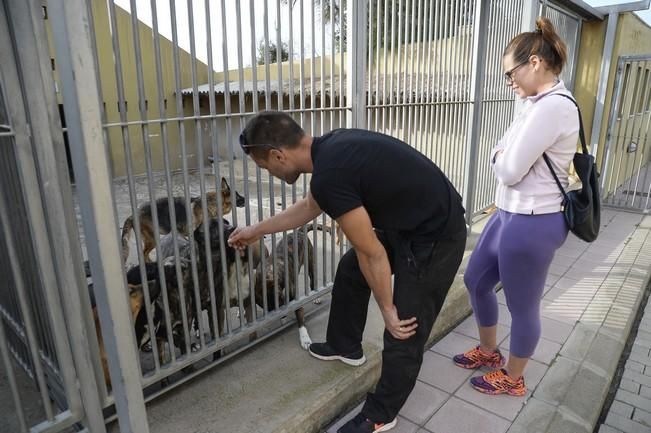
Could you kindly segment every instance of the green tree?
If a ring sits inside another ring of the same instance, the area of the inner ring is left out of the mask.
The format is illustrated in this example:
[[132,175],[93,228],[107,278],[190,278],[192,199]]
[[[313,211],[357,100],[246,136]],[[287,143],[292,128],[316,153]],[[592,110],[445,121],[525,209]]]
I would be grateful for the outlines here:
[[[276,43],[269,41],[267,45],[267,50],[269,58],[269,63],[277,63],[278,59],[278,51]],[[257,60],[257,64],[261,65],[265,64],[265,46],[264,39],[261,39],[258,46]],[[289,49],[287,43],[283,42],[281,45],[281,62],[289,60]]]

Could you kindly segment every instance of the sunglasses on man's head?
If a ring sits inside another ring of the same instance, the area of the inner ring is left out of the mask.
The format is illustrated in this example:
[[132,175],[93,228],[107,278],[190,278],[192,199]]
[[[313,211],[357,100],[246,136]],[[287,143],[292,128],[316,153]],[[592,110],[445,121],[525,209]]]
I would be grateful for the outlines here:
[[248,155],[250,153],[250,149],[252,148],[259,147],[263,147],[265,146],[270,147],[274,149],[279,149],[276,145],[268,143],[251,144],[247,143],[246,137],[245,137],[244,133],[241,133],[239,137],[239,142],[242,149],[244,153]]

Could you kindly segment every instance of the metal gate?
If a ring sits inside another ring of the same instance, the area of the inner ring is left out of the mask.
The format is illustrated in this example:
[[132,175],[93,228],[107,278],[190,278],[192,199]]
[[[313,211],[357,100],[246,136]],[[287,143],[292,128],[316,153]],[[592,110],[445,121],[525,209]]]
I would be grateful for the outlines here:
[[36,46],[43,33],[31,24],[35,3],[17,1],[0,5],[0,153],[0,297],[0,356],[2,360],[2,376],[3,414],[0,420],[0,430],[15,432],[50,432],[69,431],[78,423],[98,432],[105,431],[101,406],[91,363],[86,321],[81,301],[88,298],[85,286],[80,284],[80,268],[75,266],[74,257],[80,257],[75,224],[71,211],[70,188],[65,188],[65,166],[57,152],[63,149],[61,129],[54,111],[53,96],[49,91],[51,83],[50,70],[34,50],[25,52],[14,49],[21,44]]
[[611,105],[605,148],[606,154],[601,171],[601,183],[603,202],[606,205],[640,211],[648,213],[651,209],[650,195],[651,191],[651,55],[619,57],[614,94]]
[[[246,252],[258,262],[230,255],[225,239],[230,226],[250,224],[286,208],[308,193],[308,177],[290,186],[263,173],[242,155],[236,140],[248,116],[264,108],[288,111],[313,136],[338,127],[365,127],[403,138],[441,166],[465,198],[469,223],[493,203],[494,185],[486,156],[510,122],[515,98],[504,84],[500,65],[501,51],[511,37],[530,26],[539,11],[534,1],[331,0],[145,1],[129,0],[4,0],[0,9],[0,84],[1,222],[0,245],[10,252],[0,259],[0,271],[14,277],[0,289],[0,348],[12,383],[16,383],[13,362],[34,379],[45,410],[35,427],[55,432],[77,424],[102,433],[104,418],[118,417],[122,431],[148,432],[144,404],[294,323],[291,313],[316,311],[314,301],[328,295],[345,242],[335,236],[334,222],[324,215],[300,230],[270,236]],[[559,31],[579,31],[561,9],[548,7],[547,12],[557,14]],[[203,221],[187,233],[180,233],[174,221],[182,214]],[[166,211],[140,212],[159,199]],[[33,424],[16,412],[21,432]],[[66,158],[66,147],[75,183],[71,187]],[[173,254],[164,257],[164,241]],[[163,236],[167,219],[172,233]],[[14,384],[11,395],[21,396]],[[148,238],[153,250],[144,247]]]

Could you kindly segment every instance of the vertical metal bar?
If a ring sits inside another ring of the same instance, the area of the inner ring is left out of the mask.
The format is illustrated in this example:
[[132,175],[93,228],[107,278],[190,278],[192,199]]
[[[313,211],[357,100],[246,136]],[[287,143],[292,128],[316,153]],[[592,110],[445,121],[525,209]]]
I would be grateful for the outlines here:
[[[369,31],[369,36],[366,43],[367,55],[368,75],[366,80],[367,84],[366,96],[367,102],[367,119],[365,127],[366,129],[371,130],[371,125],[374,107],[372,88],[373,76],[372,78],[373,70],[373,54],[374,50],[372,37],[373,33]],[[368,6],[368,25],[371,26],[373,22],[373,1]]]
[[[13,21],[14,29],[21,32],[16,39],[27,49],[19,48],[21,53],[27,53],[31,46],[37,56],[21,56],[22,74],[25,81],[30,83],[29,88],[24,89],[35,144],[32,148],[39,165],[32,169],[38,169],[41,194],[36,191],[27,194],[30,203],[33,232],[39,233],[40,243],[44,242],[46,237],[45,229],[47,224],[48,244],[36,249],[44,282],[45,298],[53,332],[58,366],[63,377],[68,407],[75,416],[85,416],[84,423],[99,432],[105,431],[99,397],[96,391],[97,385],[89,357],[88,337],[83,326],[82,301],[87,294],[85,281],[80,274],[81,253],[78,244],[72,240],[78,237],[78,232],[72,204],[67,168],[61,154],[56,153],[63,145],[60,125],[57,121],[59,115],[52,90],[54,86],[51,70],[45,31],[40,8],[33,2],[16,2]],[[5,70],[4,77],[13,76],[13,81],[18,82],[17,72],[9,61],[9,55],[1,55],[12,70],[9,75]],[[25,112],[14,100],[11,105],[15,118],[18,110]],[[4,11],[0,11],[0,21],[8,28]],[[10,48],[10,41],[1,42],[3,47]],[[51,252],[52,262],[42,255]],[[56,277],[57,289],[50,285]],[[77,388],[79,383],[80,387],[81,399]],[[44,205],[45,216],[41,211]],[[64,317],[71,319],[66,323]]]
[[[189,196],[188,186],[189,182],[187,175],[187,151],[185,129],[185,124],[183,120],[183,107],[180,64],[178,32],[176,18],[175,0],[170,0],[170,9],[172,33],[172,48],[174,71],[176,116],[181,119],[178,120],[179,136],[181,147],[182,163],[184,168],[183,173],[184,193],[186,214],[189,218],[191,214],[188,210],[189,208],[188,202]],[[177,249],[174,250],[177,257],[175,263],[181,309],[181,316],[185,342],[186,344],[186,353],[190,353],[191,349],[190,340],[190,333],[187,314],[186,300],[187,300],[186,290]],[[191,267],[196,265],[196,259],[192,261],[192,255],[194,255],[194,248],[191,248]]]
[[[222,32],[222,46],[224,77],[224,94],[226,121],[226,138],[232,137],[232,112],[230,96],[230,84],[228,54],[228,42],[227,21],[225,1],[221,1],[221,8]],[[245,318],[241,284],[240,277],[242,263],[238,254],[235,254],[235,264],[238,277],[235,282],[240,318],[240,329],[244,327],[243,319]],[[231,291],[230,282],[226,277],[228,275],[225,266],[225,260],[222,259],[224,280],[226,318],[230,321],[230,295]],[[234,171],[234,164],[229,163],[229,175],[232,185],[234,185],[235,174]],[[231,212],[233,220],[233,225],[237,226],[238,222],[236,207],[233,206]],[[228,147],[229,151],[228,158],[231,163],[234,159],[234,153],[232,144]],[[268,37],[265,35],[265,45],[266,57],[268,60]],[[223,244],[225,253],[225,238],[220,234],[220,249]],[[231,202],[235,204],[234,187],[231,190]],[[221,233],[223,233],[222,222],[218,222]],[[267,83],[269,82],[268,71],[269,66],[267,61]],[[265,20],[267,16],[266,11],[266,0],[265,1]],[[267,25],[265,21],[265,29]]]
[[[258,112],[259,106],[259,95],[258,88],[256,52],[255,21],[255,0],[250,0],[249,8],[250,20],[251,42],[252,85],[252,101],[254,114]],[[256,166],[256,188],[258,207],[258,222],[263,219],[262,174],[260,167]],[[267,298],[267,282],[265,277],[261,278],[262,284],[262,297],[263,315],[266,315],[269,310]],[[261,270],[264,276],[268,265],[266,256],[264,253],[265,246],[263,238],[259,240],[262,253],[261,256]],[[244,157],[244,163],[248,174],[248,162],[246,157]]]
[[[644,60],[644,67],[645,75],[644,79],[643,92],[640,97],[641,99],[641,109],[639,114],[641,118],[637,136],[636,143],[640,144],[642,137],[642,131],[648,131],[649,125],[649,119],[651,119],[651,114],[647,115],[647,124],[645,129],[643,126],[645,109],[651,95],[651,80],[649,75],[648,60]],[[644,160],[647,148],[647,144],[645,140],[644,143],[639,149],[640,161],[637,170],[637,174],[635,177],[635,185],[633,188],[633,199],[631,205],[635,207],[635,201],[638,194],[638,187],[640,179],[640,174],[642,170],[642,164],[647,161]],[[631,176],[631,180],[629,183],[629,191],[633,182],[633,176]],[[633,167],[635,170],[635,162],[637,159],[637,152],[633,162]],[[645,170],[645,174],[648,174],[648,170]],[[640,205],[642,204],[642,200],[640,198]]]
[[[429,31],[429,26],[426,27],[426,21],[429,11],[430,2],[426,1],[419,6],[423,9],[422,14],[419,13],[419,25],[420,27],[418,40],[420,45],[419,50],[419,57],[417,64],[418,69],[417,84],[417,95],[416,102],[418,103],[414,117],[414,128],[417,139],[416,140],[415,146],[422,154],[424,138],[426,131],[423,127],[423,119],[425,107],[425,102],[428,91],[426,84],[428,77],[422,77],[424,64],[426,57],[426,48],[429,46],[427,42],[430,36]],[[422,52],[422,60],[420,57],[421,50]]]
[[418,16],[421,12],[417,0],[413,0],[412,7],[411,25],[410,34],[410,61],[407,67],[407,73],[409,81],[409,92],[407,100],[406,117],[405,141],[413,147],[415,147],[415,143],[413,137],[414,133],[414,129],[412,125],[412,116],[414,111],[415,97],[415,92],[417,91],[414,87],[415,61],[418,56],[417,34],[418,26]]
[[[383,69],[382,78],[382,91],[381,102],[382,106],[381,111],[382,121],[381,132],[386,134],[387,104],[387,93],[388,55],[388,24],[390,17],[388,14],[388,6],[387,4],[388,0],[383,0],[382,16],[383,30],[381,39],[383,51],[382,62]],[[378,9],[379,7],[379,0],[378,1]],[[379,64],[378,69],[379,71],[380,65]]]
[[[373,3],[375,3],[377,11],[376,12],[376,41],[373,47],[376,51],[375,74],[375,82],[374,105],[376,106],[373,111],[373,114],[375,118],[374,127],[374,131],[378,131],[379,126],[380,110],[379,106],[380,96],[379,88],[380,74],[380,62],[381,24],[380,17],[381,19],[381,11],[380,0],[375,0],[369,3],[369,11],[372,7]],[[371,68],[371,62],[369,62],[369,71]],[[369,40],[371,40],[371,36],[369,32]],[[369,28],[370,26],[370,20],[369,22]],[[386,16],[384,18],[386,21]]]
[[[600,71],[599,80],[590,140],[590,150],[593,156],[597,157],[599,150],[599,140],[601,135],[605,101],[608,90],[609,77],[617,29],[619,13],[614,12],[608,15],[606,34],[605,38]],[[603,151],[607,152],[607,144]],[[605,180],[605,176],[601,179]]]
[[347,126],[350,128],[357,128],[365,124],[366,108],[364,104],[364,72],[367,66],[364,51],[367,30],[366,21],[366,11],[368,0],[357,0],[346,4],[349,6],[347,17],[347,35],[348,55],[347,62],[348,78],[347,99],[351,111]]
[[[238,82],[240,90],[238,94],[240,127],[242,131],[245,126],[245,119],[243,115],[246,111],[245,100],[244,67],[242,47],[242,23],[240,1],[236,1],[236,33],[238,36],[238,42],[237,46],[238,52]],[[244,178],[244,194],[246,199],[245,210],[245,221],[246,225],[251,225],[251,214],[249,202],[249,189],[248,182],[249,178],[248,163],[248,158],[244,157],[242,159]],[[252,316],[253,321],[257,320],[257,315],[254,271],[251,260],[248,264],[248,273],[250,288],[250,300]],[[251,246],[247,246],[247,251],[248,257],[252,257],[253,252]],[[260,241],[260,251],[263,251],[264,245],[262,238]],[[209,68],[209,75],[212,76],[213,69]],[[256,68],[255,62],[251,68]],[[254,92],[254,98],[258,97]],[[211,45],[209,42],[209,50]]]
[[[147,109],[145,105],[146,96],[144,88],[144,76],[142,68],[142,61],[139,30],[139,22],[137,14],[137,8],[135,0],[130,0],[132,32],[134,48],[137,88],[139,100],[139,106],[140,118],[143,122],[141,126],[141,135],[145,151],[146,170],[148,181],[148,189],[151,202],[153,203],[156,199],[155,191],[153,186],[154,182],[151,159],[152,159],[151,146],[149,139],[149,130],[147,122]],[[148,329],[155,330],[152,311],[152,301],[149,292],[148,284],[144,283],[148,280],[145,268],[143,263],[141,263],[140,270],[147,319]],[[160,236],[157,206],[151,205],[152,219],[154,227],[154,240],[156,251],[159,274],[163,279],[164,277],[162,262],[158,253],[160,250],[159,242]],[[155,342],[155,335],[151,335],[152,345],[152,352],[154,360],[154,367],[156,372],[160,371],[160,366],[158,348]]]
[[80,200],[92,275],[97,298],[104,340],[109,358],[109,367],[112,379],[114,396],[121,429],[125,432],[147,433],[149,429],[146,420],[143,394],[141,389],[138,357],[131,337],[133,330],[126,306],[128,302],[124,278],[116,279],[108,276],[122,274],[119,241],[115,230],[117,223],[112,203],[109,167],[106,154],[92,150],[103,147],[100,103],[97,87],[97,73],[91,49],[91,37],[87,23],[90,18],[84,0],[51,0],[50,14],[57,55],[60,60],[59,76],[65,90],[63,94],[68,124],[68,135]]
[[[47,419],[51,421],[55,418],[51,402],[48,393],[48,389],[42,364],[33,319],[33,313],[28,301],[27,296],[28,290],[23,278],[13,235],[10,229],[11,225],[7,205],[7,199],[5,193],[0,191],[0,223],[2,227],[7,253],[19,304],[20,313],[24,323],[24,328],[27,339],[27,344],[31,358],[42,403]],[[17,145],[17,154],[19,150]]]
[[[603,194],[608,194],[609,190],[606,186],[607,181],[610,186],[610,181],[613,175],[611,172],[610,162],[613,152],[616,152],[616,145],[610,146],[613,139],[613,131],[618,119],[618,107],[623,103],[624,91],[624,84],[625,78],[623,80],[625,60],[620,57],[618,61],[617,69],[617,73],[614,84],[614,92],[611,103],[609,118],[609,123],[607,128],[605,148],[604,146],[605,157],[602,159],[601,174],[601,190]],[[617,141],[619,133],[614,136]],[[621,121],[618,128],[621,129]]]
[[[176,235],[176,216],[175,207],[173,204],[173,198],[170,155],[169,148],[169,138],[167,129],[165,96],[163,90],[163,84],[160,43],[160,35],[158,29],[158,20],[156,4],[156,0],[151,0],[150,3],[152,14],[152,36],[154,47],[154,56],[156,71],[156,83],[161,133],[164,167],[168,200],[168,205],[170,216],[170,224],[172,228],[172,236],[174,252],[177,264],[179,255],[178,238]],[[168,344],[170,348],[174,348],[172,326],[170,314],[167,282],[163,272],[161,274],[161,295],[163,300],[164,318]],[[183,278],[177,265],[177,286],[183,285]],[[172,363],[176,360],[175,350],[170,350],[171,358]]]
[[28,428],[25,419],[24,410],[20,398],[20,394],[14,373],[11,359],[9,353],[10,353],[4,328],[4,321],[0,318],[0,354],[2,358],[6,373],[10,391],[13,399],[15,414],[21,433],[28,433]]
[[404,63],[399,66],[403,68],[402,73],[402,89],[403,87],[400,111],[401,112],[400,131],[399,138],[406,142],[406,117],[408,109],[407,105],[408,101],[407,87],[409,64],[409,56],[412,54],[413,44],[409,44],[410,30],[410,17],[413,22],[413,17],[410,16],[412,0],[406,0],[406,7],[404,21],[404,40],[402,44],[404,48]]
[[397,38],[399,44],[399,36],[396,35],[396,0],[391,0],[392,3],[391,8],[391,18],[392,22],[391,27],[391,74],[389,88],[389,131],[385,131],[391,135],[395,135],[394,128],[394,95],[394,83],[396,71],[395,67],[396,65],[396,55],[395,51],[396,39]]
[[476,5],[474,16],[473,29],[473,63],[471,71],[471,86],[470,93],[472,100],[469,116],[471,120],[471,125],[468,132],[468,162],[467,167],[464,173],[464,183],[465,199],[464,206],[466,210],[466,216],[467,224],[471,226],[472,220],[472,215],[474,211],[474,185],[476,174],[478,146],[481,131],[482,105],[481,97],[485,75],[484,71],[484,67],[486,59],[486,52],[485,48],[486,40],[483,36],[487,32],[488,17],[486,11],[486,1],[479,1]]
[[[199,170],[200,195],[199,199],[202,205],[202,216],[204,227],[203,231],[205,250],[205,257],[209,270],[211,276],[210,243],[209,231],[210,225],[207,213],[206,193],[204,171],[203,144],[201,126],[200,122],[197,118],[200,114],[200,107],[197,78],[196,52],[194,22],[193,0],[187,0],[188,20],[190,43],[190,60],[192,88],[192,103],[194,116],[195,136],[197,155]],[[204,323],[202,309],[202,302],[199,283],[196,254],[194,248],[190,248],[191,252],[192,271],[192,277],[194,285],[194,289],[196,316],[196,320],[199,333],[199,339],[201,347],[205,349],[205,342]],[[188,237],[191,245],[194,245],[194,233],[190,228]],[[190,207],[186,207],[186,212],[190,221],[192,212]],[[190,197],[189,183],[186,185],[187,197]],[[186,173],[189,167],[184,165],[183,169]],[[184,164],[187,162],[184,157]]]

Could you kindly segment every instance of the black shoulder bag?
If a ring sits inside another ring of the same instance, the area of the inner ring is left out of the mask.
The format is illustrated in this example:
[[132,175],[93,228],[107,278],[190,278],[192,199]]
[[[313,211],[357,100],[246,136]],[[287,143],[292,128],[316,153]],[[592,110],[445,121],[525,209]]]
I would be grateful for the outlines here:
[[562,208],[566,222],[571,232],[584,241],[591,242],[597,238],[600,226],[600,195],[596,165],[594,157],[588,153],[580,110],[575,100],[567,95],[557,94],[571,100],[577,108],[580,128],[579,135],[582,149],[582,153],[576,152],[573,159],[575,170],[582,184],[581,190],[565,191],[556,174],[547,155],[543,152],[543,157],[563,195]]

